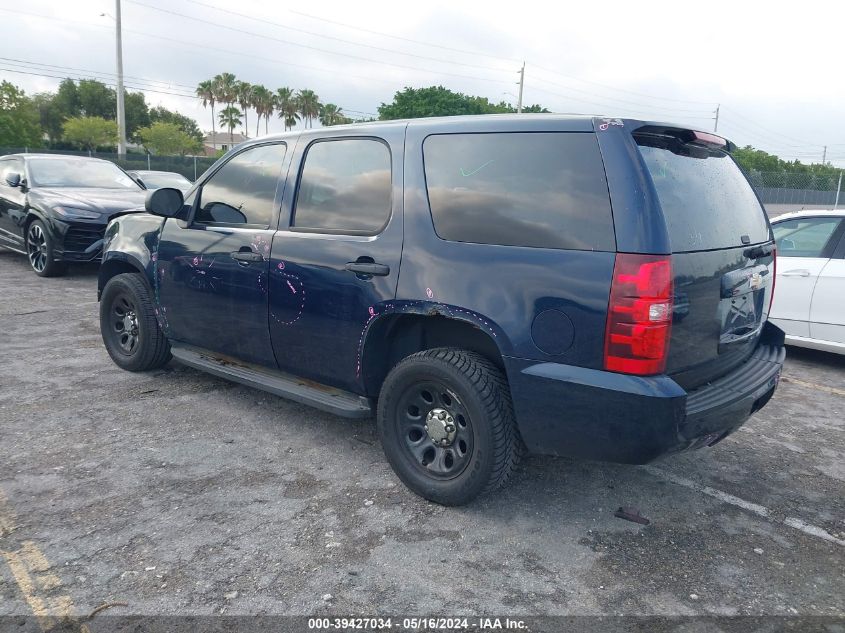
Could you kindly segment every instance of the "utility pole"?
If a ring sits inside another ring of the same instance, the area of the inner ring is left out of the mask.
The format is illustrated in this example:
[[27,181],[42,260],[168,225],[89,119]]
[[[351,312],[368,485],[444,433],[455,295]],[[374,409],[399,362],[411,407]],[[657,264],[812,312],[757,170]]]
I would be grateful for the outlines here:
[[826,162],[826,156],[827,146],[824,146],[823,149],[823,155],[822,164],[824,165]]
[[518,71],[520,75],[519,86],[518,100],[517,109],[517,113],[522,113],[523,92],[524,84],[524,79],[525,63],[523,62],[522,68]]
[[718,125],[720,109],[720,104],[717,104],[717,107],[715,113],[714,133],[718,132]]
[[122,158],[126,153],[126,127],[124,97],[121,24],[121,0],[115,0],[115,6],[116,12],[115,16],[116,28],[116,55],[117,77],[117,112],[118,134],[118,153]]

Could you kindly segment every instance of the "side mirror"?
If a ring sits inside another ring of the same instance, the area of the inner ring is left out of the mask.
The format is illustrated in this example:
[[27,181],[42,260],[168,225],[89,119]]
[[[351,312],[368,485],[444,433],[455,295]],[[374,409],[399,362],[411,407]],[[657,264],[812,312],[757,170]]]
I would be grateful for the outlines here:
[[174,188],[161,188],[147,192],[145,203],[145,210],[154,215],[167,218],[171,218],[178,217],[184,205],[184,199],[181,191]]
[[20,173],[15,172],[11,172],[7,174],[5,179],[7,184],[11,187],[16,187],[20,186],[22,178]]

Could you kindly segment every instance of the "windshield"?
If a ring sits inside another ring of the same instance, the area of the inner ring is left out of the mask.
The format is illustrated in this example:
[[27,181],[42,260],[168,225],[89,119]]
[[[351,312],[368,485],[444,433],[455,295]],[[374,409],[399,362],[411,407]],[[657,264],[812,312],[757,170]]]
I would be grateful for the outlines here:
[[765,214],[751,186],[741,171],[725,151],[684,144],[674,137],[644,135],[635,137],[640,151],[653,181],[666,222],[673,252],[682,252],[721,249],[765,242],[770,238]]
[[138,176],[148,189],[156,189],[166,187],[175,188],[185,190],[191,187],[192,183],[187,179],[181,175],[176,173],[163,173],[145,174],[143,173]]
[[30,180],[30,186],[41,187],[65,187],[127,189],[137,190],[141,187],[114,164],[106,161],[92,160],[30,159],[28,163]]

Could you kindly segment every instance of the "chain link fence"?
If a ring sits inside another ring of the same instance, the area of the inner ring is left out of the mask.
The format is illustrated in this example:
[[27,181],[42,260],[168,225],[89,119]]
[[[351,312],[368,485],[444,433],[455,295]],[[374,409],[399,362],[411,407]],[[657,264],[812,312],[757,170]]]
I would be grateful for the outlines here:
[[202,156],[161,156],[142,153],[128,153],[122,158],[116,153],[112,153],[88,151],[60,150],[0,147],[0,155],[23,153],[32,153],[86,156],[112,161],[126,170],[151,170],[175,172],[181,174],[193,182],[215,162],[217,158]]
[[748,175],[751,182],[764,204],[791,205],[826,206],[832,208],[837,202],[837,197],[840,204],[845,203],[845,193],[841,192],[843,170],[822,173],[791,171],[767,172],[752,171]]

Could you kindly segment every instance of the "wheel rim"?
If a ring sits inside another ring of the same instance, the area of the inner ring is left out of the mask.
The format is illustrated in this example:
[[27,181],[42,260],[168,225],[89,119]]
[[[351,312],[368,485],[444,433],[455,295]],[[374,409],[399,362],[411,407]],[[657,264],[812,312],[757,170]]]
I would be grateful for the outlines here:
[[473,451],[473,432],[469,414],[458,396],[444,384],[437,381],[427,381],[414,384],[404,391],[398,401],[395,419],[396,419],[405,458],[428,476],[437,479],[452,479],[461,474],[469,464]]
[[47,264],[48,254],[46,237],[41,226],[37,223],[33,223],[30,227],[27,236],[27,248],[29,260],[33,269],[38,272],[42,272],[45,268]]
[[133,354],[137,348],[140,336],[137,312],[134,302],[128,295],[121,293],[114,298],[110,313],[110,332],[114,341],[122,352],[127,355]]

